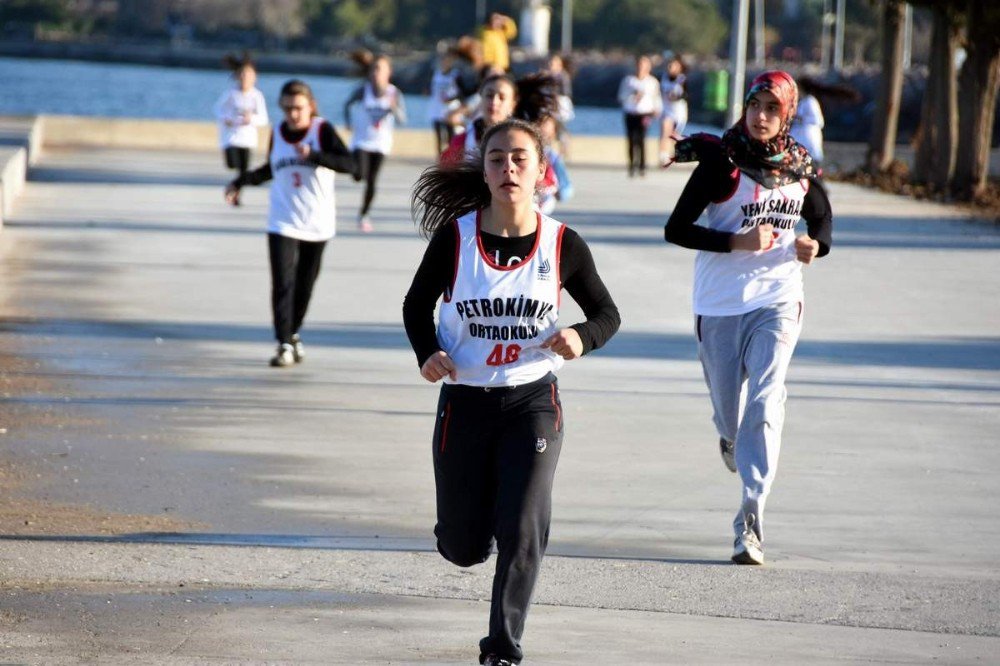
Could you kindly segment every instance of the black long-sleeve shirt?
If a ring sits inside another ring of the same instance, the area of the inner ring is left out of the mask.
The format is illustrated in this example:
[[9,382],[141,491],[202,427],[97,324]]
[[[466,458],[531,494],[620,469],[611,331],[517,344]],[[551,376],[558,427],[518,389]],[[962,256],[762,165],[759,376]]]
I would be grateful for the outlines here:
[[[449,224],[439,229],[432,238],[404,300],[403,309],[404,326],[420,366],[433,354],[440,350],[434,320],[434,312],[438,299],[451,285],[456,269],[455,247],[457,242],[455,225]],[[571,325],[580,336],[585,354],[604,345],[620,327],[620,317],[617,307],[597,271],[590,249],[582,238],[571,229],[566,228],[562,235],[559,271],[565,289],[580,306],[586,317],[586,321]],[[534,246],[537,232],[521,237],[506,237],[480,232],[484,250],[499,264],[508,266],[513,258],[515,264],[529,254]]]
[[[322,166],[343,173],[355,173],[358,167],[355,159],[329,121],[323,121],[319,128],[318,133],[320,151],[312,151],[307,158],[318,166]],[[236,178],[232,183],[235,187],[240,188],[246,185],[259,185],[274,178],[269,160],[265,164]],[[277,131],[281,131],[283,139],[290,143],[296,143],[302,140],[308,132],[308,128],[300,130],[290,130],[285,123],[281,123]],[[272,133],[267,153],[269,157],[273,146],[274,138]]]
[[[723,201],[731,195],[738,183],[739,173],[733,171],[733,165],[710,159],[700,162],[689,179],[665,227],[664,234],[666,241],[688,248],[713,252],[730,252],[731,233],[694,224],[709,204]],[[832,241],[832,210],[825,190],[817,179],[812,179],[804,199],[801,215],[806,222],[809,236],[819,242],[819,257],[829,254]]]

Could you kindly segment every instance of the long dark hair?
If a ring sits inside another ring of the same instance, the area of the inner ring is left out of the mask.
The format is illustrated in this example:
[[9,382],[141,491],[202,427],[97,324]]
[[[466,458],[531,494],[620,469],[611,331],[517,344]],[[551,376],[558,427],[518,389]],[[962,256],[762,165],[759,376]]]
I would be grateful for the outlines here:
[[480,94],[488,84],[503,81],[509,84],[513,88],[515,96],[515,106],[511,117],[530,122],[537,122],[545,116],[557,116],[559,111],[558,90],[558,83],[555,78],[550,75],[542,73],[537,73],[514,79],[510,74],[496,74],[488,76],[481,82],[479,89]]
[[239,57],[233,54],[228,54],[223,58],[223,62],[226,68],[230,70],[233,77],[237,77],[241,70],[248,67],[256,71],[256,65],[248,51],[244,51]]
[[544,141],[536,125],[519,119],[508,119],[489,128],[481,141],[477,157],[473,159],[466,159],[456,164],[442,164],[427,168],[421,175],[414,186],[411,201],[411,215],[422,236],[429,238],[442,226],[464,215],[490,205],[492,195],[484,179],[484,152],[491,138],[498,133],[512,131],[522,131],[530,136],[535,146],[540,166],[545,168]]

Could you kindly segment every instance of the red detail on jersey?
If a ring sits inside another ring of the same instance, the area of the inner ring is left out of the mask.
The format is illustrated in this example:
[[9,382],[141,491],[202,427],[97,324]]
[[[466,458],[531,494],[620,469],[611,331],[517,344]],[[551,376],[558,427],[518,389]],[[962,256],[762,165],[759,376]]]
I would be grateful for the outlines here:
[[300,173],[294,170],[291,174],[293,187],[297,188],[302,186],[302,178]]
[[440,157],[439,162],[442,165],[457,165],[462,163],[465,158],[465,133],[454,135]]
[[741,175],[739,168],[735,169],[729,174],[732,184],[730,191],[723,197],[713,202],[714,203],[722,203],[729,200],[736,192],[739,186]]
[[492,366],[496,367],[502,365],[516,362],[519,358],[519,354],[522,348],[517,344],[507,345],[506,350],[502,344],[496,344],[486,360],[486,365]]
[[486,252],[482,244],[481,233],[481,209],[476,214],[476,241],[479,252],[485,263],[492,268],[497,270],[506,271],[514,270],[528,263],[532,258],[539,247],[542,230],[542,219],[541,214],[536,211],[537,222],[535,242],[530,252],[523,258],[521,262],[512,266],[502,266],[495,262]]

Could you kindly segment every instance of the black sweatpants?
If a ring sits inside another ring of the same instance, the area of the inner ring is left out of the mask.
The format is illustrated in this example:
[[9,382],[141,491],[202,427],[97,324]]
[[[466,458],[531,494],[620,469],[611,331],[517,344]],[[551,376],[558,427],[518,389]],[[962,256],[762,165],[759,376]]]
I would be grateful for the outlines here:
[[322,255],[326,242],[313,242],[300,240],[269,232],[268,239],[272,284],[272,307],[275,336],[279,343],[291,343],[292,336],[299,331],[308,307],[314,285],[319,273]]
[[376,185],[378,175],[385,157],[384,153],[359,150],[354,150],[355,159],[359,165],[358,176],[355,180],[365,180],[365,190],[361,209],[359,215],[362,216],[367,215],[375,195]]
[[537,381],[517,387],[488,389],[458,385],[442,386],[433,441],[433,454],[437,499],[437,524],[434,529],[439,552],[448,560],[464,568],[487,561],[495,538],[498,553],[492,593],[489,635],[480,641],[481,660],[493,653],[518,663],[523,656],[520,644],[527,612],[549,537],[552,485],[563,437],[562,413],[556,378],[551,373]]
[[641,174],[645,173],[646,164],[645,149],[645,142],[648,126],[652,116],[648,114],[637,114],[625,113],[625,124],[628,146],[628,165],[629,175],[633,175],[637,170]]
[[250,159],[250,149],[245,147],[229,146],[224,149],[224,157],[227,168],[236,169],[239,176],[243,176],[248,170]]

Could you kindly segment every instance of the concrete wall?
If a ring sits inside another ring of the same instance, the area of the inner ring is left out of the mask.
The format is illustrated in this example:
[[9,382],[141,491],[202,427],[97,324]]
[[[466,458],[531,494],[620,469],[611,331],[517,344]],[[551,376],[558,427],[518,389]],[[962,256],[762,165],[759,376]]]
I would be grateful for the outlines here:
[[[179,150],[219,150],[217,126],[211,122],[157,120],[46,115],[40,117],[43,129],[45,146],[56,147],[74,146]],[[624,136],[573,136],[571,144],[571,165],[624,166],[626,153]],[[410,129],[400,128],[395,133],[393,156],[431,161],[436,158],[434,138],[430,129]],[[647,157],[651,167],[657,156],[656,139],[648,141]],[[270,128],[261,128],[259,158],[268,143]],[[346,142],[350,133],[338,127],[338,131]]]
[[4,221],[11,214],[15,200],[23,190],[29,166],[39,159],[42,143],[41,124],[33,117],[0,118],[0,229]]

